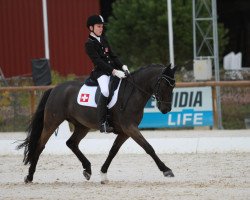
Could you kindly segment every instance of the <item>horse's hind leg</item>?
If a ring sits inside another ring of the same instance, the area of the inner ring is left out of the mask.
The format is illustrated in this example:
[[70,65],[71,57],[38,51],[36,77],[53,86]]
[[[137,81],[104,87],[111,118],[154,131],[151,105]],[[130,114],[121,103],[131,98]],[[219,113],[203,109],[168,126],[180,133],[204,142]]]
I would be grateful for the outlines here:
[[116,155],[122,145],[128,138],[128,136],[124,134],[118,134],[114,142],[112,147],[106,160],[101,169],[101,183],[104,184],[108,182],[107,175],[107,171],[113,159]]
[[85,137],[89,130],[90,129],[78,123],[74,123],[75,125],[75,129],[72,136],[67,140],[66,145],[70,148],[80,161],[81,162],[84,169],[83,174],[87,180],[89,180],[91,176],[92,172],[91,171],[91,164],[89,161],[80,150],[79,148],[79,144],[81,140]]
[[60,122],[56,123],[58,124],[53,123],[55,124],[48,126],[44,126],[43,130],[42,131],[41,136],[38,141],[37,146],[31,161],[30,164],[28,175],[26,176],[24,180],[26,184],[27,183],[32,182],[34,174],[36,170],[36,166],[39,159],[40,155],[45,147],[46,144],[50,137],[54,132],[56,129],[60,124]]

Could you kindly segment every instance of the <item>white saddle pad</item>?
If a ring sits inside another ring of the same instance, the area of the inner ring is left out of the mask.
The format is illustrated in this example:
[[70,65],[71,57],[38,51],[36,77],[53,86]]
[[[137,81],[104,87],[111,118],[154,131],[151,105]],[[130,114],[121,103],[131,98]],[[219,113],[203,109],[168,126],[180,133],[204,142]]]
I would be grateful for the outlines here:
[[[78,94],[77,100],[78,104],[83,105],[81,106],[97,107],[97,105],[95,101],[95,96],[97,88],[97,86],[91,86],[83,85],[80,90]],[[109,104],[107,105],[108,109],[112,108],[115,104],[117,102],[119,89],[120,87],[121,81],[121,79],[117,88],[114,92],[114,95],[113,95],[111,100]]]

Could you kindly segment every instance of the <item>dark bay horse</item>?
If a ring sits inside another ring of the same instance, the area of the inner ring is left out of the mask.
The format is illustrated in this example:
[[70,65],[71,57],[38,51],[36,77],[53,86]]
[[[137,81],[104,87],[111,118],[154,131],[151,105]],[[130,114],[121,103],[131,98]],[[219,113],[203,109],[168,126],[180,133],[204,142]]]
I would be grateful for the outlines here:
[[[138,144],[152,157],[159,169],[167,177],[174,177],[172,170],[165,165],[159,158],[150,144],[146,140],[140,132],[138,126],[142,120],[144,107],[151,96],[155,96],[159,110],[164,114],[171,110],[172,94],[175,83],[174,74],[176,69],[157,64],[151,64],[136,71],[122,81],[117,102],[109,111],[113,127],[117,136],[105,162],[101,167],[102,183],[107,181],[106,175],[111,162],[124,142],[130,137]],[[80,150],[78,146],[80,142],[86,135],[90,129],[98,129],[97,111],[96,108],[80,106],[77,102],[77,96],[82,83],[75,81],[69,81],[61,84],[52,89],[47,90],[43,95],[36,111],[33,116],[29,126],[27,138],[17,148],[19,149],[24,147],[24,157],[23,161],[25,165],[30,164],[28,174],[25,178],[25,183],[32,182],[38,160],[40,155],[45,147],[46,143],[57,128],[65,119],[74,125],[74,131],[71,137],[67,140],[66,145],[70,148],[80,161],[83,167],[83,174],[88,181],[91,176],[91,163]],[[133,91],[128,92],[127,88],[131,88],[132,85]],[[126,103],[124,108],[124,99],[127,99]]]

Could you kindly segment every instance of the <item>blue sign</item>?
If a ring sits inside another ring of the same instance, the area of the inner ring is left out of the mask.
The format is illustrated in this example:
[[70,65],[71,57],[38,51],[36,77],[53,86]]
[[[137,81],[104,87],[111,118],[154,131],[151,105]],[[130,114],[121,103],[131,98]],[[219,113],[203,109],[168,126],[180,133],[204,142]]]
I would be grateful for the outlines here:
[[206,126],[213,126],[213,121],[212,98],[212,94],[211,87],[200,87],[198,88],[175,88],[174,90],[172,104],[172,111],[167,114],[162,114],[157,107],[154,99],[152,98],[148,101],[144,109],[144,115],[141,123],[138,128],[166,128],[183,127]]

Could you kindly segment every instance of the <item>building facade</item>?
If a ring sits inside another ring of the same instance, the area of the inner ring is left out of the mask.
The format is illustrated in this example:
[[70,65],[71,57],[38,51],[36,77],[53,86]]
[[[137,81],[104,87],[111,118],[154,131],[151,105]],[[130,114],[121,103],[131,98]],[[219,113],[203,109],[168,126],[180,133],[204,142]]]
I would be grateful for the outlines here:
[[[5,77],[20,76],[30,76],[32,71],[31,60],[34,59],[45,58],[44,15],[43,0],[0,0],[0,65]],[[85,24],[88,16],[94,14],[100,13],[100,5],[99,0],[47,0],[47,13],[49,56],[51,69],[57,71],[62,75],[73,74],[80,76],[89,74],[92,69],[92,65],[91,62],[85,53],[84,44],[88,36],[88,31]]]

